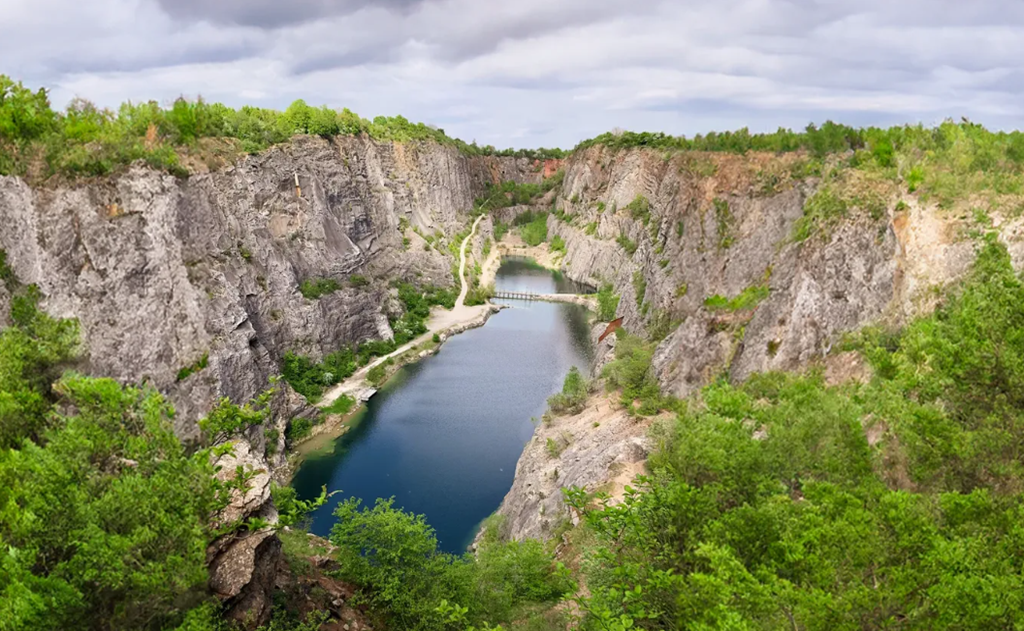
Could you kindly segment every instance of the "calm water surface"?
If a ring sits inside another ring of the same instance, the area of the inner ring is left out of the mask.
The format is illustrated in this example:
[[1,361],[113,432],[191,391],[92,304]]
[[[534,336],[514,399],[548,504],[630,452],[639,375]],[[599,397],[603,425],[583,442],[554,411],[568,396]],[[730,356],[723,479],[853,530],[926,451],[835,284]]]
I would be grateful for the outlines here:
[[[446,551],[461,552],[470,542],[479,523],[496,510],[511,485],[518,456],[533,433],[532,417],[539,417],[545,410],[547,397],[558,390],[571,365],[586,369],[591,353],[585,310],[573,305],[508,301],[514,307],[493,315],[484,327],[468,331],[447,341],[438,354],[402,369],[367,405],[351,431],[308,456],[295,475],[293,484],[303,498],[315,497],[325,483],[329,491],[342,490],[313,515],[311,532],[327,536],[334,522],[333,509],[343,498],[358,497],[368,506],[378,498],[394,497],[396,506],[425,515]],[[500,267],[495,285],[499,289],[540,293],[575,292],[582,288],[528,263],[507,261]]]

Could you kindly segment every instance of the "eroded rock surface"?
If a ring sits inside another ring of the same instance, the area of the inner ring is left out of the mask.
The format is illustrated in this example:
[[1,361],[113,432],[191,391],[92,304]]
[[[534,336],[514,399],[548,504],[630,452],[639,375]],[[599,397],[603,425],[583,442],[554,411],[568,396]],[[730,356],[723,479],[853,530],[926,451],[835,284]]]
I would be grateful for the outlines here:
[[[347,344],[390,336],[387,317],[396,307],[386,284],[395,278],[450,287],[452,258],[445,247],[427,247],[419,234],[452,236],[464,227],[475,198],[487,183],[501,180],[540,181],[543,164],[510,158],[466,157],[450,147],[427,143],[380,143],[364,138],[295,137],[294,141],[243,159],[232,167],[183,179],[137,166],[118,176],[35,190],[18,178],[0,176],[0,247],[23,282],[38,284],[45,298],[43,308],[54,316],[79,318],[86,350],[84,371],[128,382],[150,381],[169,397],[177,409],[176,432],[185,439],[196,436],[196,422],[221,396],[242,403],[264,391],[288,350],[318,358]],[[336,279],[343,287],[316,300],[306,300],[298,291],[301,281],[322,278]],[[179,380],[179,372],[207,357],[207,367]],[[370,279],[367,285],[346,282],[354,273]]]

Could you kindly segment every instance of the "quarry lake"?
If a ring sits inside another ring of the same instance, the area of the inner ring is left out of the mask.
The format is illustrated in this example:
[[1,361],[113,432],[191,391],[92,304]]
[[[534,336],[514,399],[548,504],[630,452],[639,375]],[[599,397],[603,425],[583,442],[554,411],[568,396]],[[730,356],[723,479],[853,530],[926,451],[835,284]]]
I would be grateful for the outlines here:
[[[543,415],[547,397],[559,390],[565,375],[574,364],[586,372],[592,354],[585,309],[574,305],[502,300],[513,307],[493,315],[486,325],[453,337],[445,343],[438,354],[403,368],[359,413],[350,432],[307,454],[291,482],[303,500],[317,496],[324,484],[329,491],[341,490],[312,515],[311,532],[327,537],[334,522],[333,508],[347,497],[359,497],[367,507],[379,498],[394,498],[396,507],[426,516],[445,551],[461,553],[471,541],[480,522],[496,510],[511,485],[517,460],[533,432],[532,418]],[[540,293],[576,293],[580,287],[528,262],[504,261],[497,273],[496,289]]]

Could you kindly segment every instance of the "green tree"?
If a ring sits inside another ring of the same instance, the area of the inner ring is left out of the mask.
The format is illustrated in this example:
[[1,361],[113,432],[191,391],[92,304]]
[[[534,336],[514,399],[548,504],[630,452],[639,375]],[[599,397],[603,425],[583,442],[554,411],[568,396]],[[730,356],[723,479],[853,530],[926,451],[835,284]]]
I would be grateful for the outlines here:
[[613,293],[614,289],[610,283],[605,283],[599,290],[597,294],[598,306],[598,311],[597,316],[600,321],[609,322],[615,319],[620,297]]
[[548,403],[552,411],[559,414],[577,414],[582,411],[590,391],[590,383],[581,373],[577,366],[572,366],[564,380],[562,390],[549,398]]

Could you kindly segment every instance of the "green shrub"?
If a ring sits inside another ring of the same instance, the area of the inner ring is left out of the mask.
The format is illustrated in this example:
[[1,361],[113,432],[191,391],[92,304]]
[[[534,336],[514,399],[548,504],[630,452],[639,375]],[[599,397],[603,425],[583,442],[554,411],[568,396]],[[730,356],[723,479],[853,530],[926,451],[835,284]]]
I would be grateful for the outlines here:
[[374,613],[387,623],[388,628],[438,631],[494,623],[506,623],[515,618],[524,605],[554,602],[571,587],[542,545],[535,541],[499,543],[492,537],[485,537],[475,558],[469,555],[460,557],[440,552],[435,534],[421,516],[409,514],[393,508],[393,500],[378,500],[373,508],[361,508],[359,499],[343,501],[334,512],[338,520],[332,530],[330,541],[337,547],[342,576],[360,587],[362,597]]
[[793,240],[799,242],[804,241],[816,233],[823,231],[840,219],[846,216],[848,211],[848,204],[831,186],[825,186],[808,199],[804,205],[803,216],[795,222]]
[[546,449],[550,457],[554,459],[559,457],[566,447],[567,446],[563,443],[550,437],[546,439]]
[[635,299],[638,304],[642,304],[645,298],[647,285],[645,277],[641,271],[638,270],[633,273],[632,282],[635,292]]
[[560,253],[565,254],[566,250],[566,245],[564,241],[561,236],[557,235],[552,237],[550,243],[550,247],[551,251]]
[[617,240],[618,245],[624,249],[628,255],[632,256],[638,248],[638,244],[630,239],[625,233],[618,235]]
[[509,225],[505,223],[499,222],[495,222],[493,230],[494,238],[495,242],[500,242],[507,233],[509,229]]
[[356,400],[351,396],[346,394],[342,394],[328,407],[323,408],[323,413],[328,414],[345,415],[352,411],[355,406]]
[[289,442],[298,442],[308,437],[311,433],[314,426],[320,422],[317,420],[312,420],[307,418],[299,417],[291,420],[286,431],[286,436]]
[[650,220],[650,204],[648,199],[642,195],[638,195],[624,208],[630,212],[630,216],[634,219],[640,220],[646,227]]
[[533,246],[537,246],[547,240],[547,213],[538,213],[531,215],[529,221],[521,224],[520,230],[520,234],[524,242],[528,245]]
[[739,294],[731,299],[718,295],[711,296],[705,299],[704,304],[708,309],[715,311],[728,311],[732,312],[752,309],[769,296],[770,291],[768,285],[757,285],[748,287]]
[[194,363],[179,370],[176,379],[179,382],[183,381],[193,374],[202,370],[208,366],[209,354],[205,352],[202,357]]
[[652,415],[659,411],[661,402],[660,389],[652,368],[653,347],[634,335],[625,334],[618,338],[615,349],[615,360],[607,364],[602,371],[602,375],[606,380],[608,387],[622,390],[621,402],[632,410],[634,401],[641,400],[641,414]]
[[379,364],[368,371],[367,376],[367,380],[373,385],[378,388],[382,386],[388,377],[386,368],[384,364]]
[[340,289],[340,285],[336,280],[327,278],[316,278],[314,279],[306,279],[300,284],[299,291],[306,299],[313,300],[319,299],[323,296],[334,292]]
[[493,285],[483,286],[478,285],[470,289],[466,297],[464,304],[468,306],[476,306],[486,304],[494,295],[495,290]]
[[735,219],[727,201],[719,198],[714,198],[713,203],[716,218],[717,246],[721,249],[728,249],[735,241],[735,236],[733,230]]

